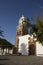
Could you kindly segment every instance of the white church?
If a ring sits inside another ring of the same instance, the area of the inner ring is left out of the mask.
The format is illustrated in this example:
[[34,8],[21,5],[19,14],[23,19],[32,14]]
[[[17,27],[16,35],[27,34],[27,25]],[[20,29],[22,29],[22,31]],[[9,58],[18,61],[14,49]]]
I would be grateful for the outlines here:
[[[17,27],[16,36],[16,40],[15,47],[17,48],[17,52],[21,54],[22,55],[32,55],[39,56],[43,56],[43,48],[42,44],[38,41],[37,42],[37,38],[34,37],[32,33],[31,35],[29,34],[28,33],[28,29],[23,26],[26,24],[27,19],[23,16],[21,18],[20,16],[19,22]],[[35,36],[36,36],[36,35],[35,34]]]

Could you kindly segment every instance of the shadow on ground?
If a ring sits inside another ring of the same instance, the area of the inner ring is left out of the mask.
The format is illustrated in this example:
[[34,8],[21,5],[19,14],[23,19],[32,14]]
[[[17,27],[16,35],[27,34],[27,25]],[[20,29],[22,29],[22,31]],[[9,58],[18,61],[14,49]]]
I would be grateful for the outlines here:
[[1,65],[6,65],[4,64],[0,64]]
[[3,58],[1,59],[0,60],[1,61],[10,60],[7,58]]

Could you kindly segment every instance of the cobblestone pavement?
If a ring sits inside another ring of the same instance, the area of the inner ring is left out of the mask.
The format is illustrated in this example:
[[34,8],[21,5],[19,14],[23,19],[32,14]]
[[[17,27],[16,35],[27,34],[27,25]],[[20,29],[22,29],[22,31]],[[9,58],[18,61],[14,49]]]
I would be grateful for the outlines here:
[[3,56],[5,55],[1,56],[0,57],[0,65],[43,65],[43,57],[30,56],[13,56],[9,55]]

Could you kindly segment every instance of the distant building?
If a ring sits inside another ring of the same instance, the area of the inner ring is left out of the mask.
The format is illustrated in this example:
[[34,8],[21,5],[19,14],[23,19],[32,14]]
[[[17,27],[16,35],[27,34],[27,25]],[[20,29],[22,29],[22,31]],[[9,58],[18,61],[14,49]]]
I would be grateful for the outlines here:
[[13,45],[9,42],[7,40],[3,39],[0,38],[0,55],[12,54],[13,54]]

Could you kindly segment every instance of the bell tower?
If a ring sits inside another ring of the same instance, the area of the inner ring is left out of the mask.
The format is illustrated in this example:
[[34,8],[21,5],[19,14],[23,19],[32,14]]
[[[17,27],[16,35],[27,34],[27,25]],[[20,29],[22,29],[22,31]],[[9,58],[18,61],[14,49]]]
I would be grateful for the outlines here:
[[28,30],[25,25],[26,25],[27,20],[22,14],[22,17],[20,17],[19,21],[16,32],[16,37],[15,46],[18,50],[19,39],[19,36],[22,36],[28,34]]

